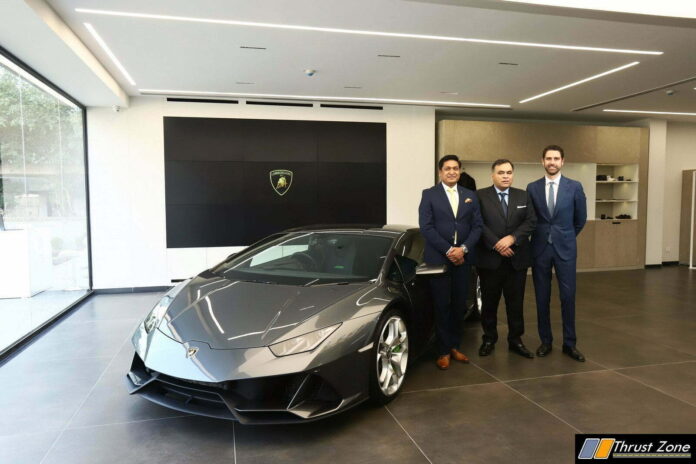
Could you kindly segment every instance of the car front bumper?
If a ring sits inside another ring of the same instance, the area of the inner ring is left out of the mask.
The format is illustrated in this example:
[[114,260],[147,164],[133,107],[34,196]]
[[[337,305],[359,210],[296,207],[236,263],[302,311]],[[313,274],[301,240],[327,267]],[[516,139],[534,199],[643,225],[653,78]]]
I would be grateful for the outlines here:
[[[136,349],[126,380],[129,393],[139,395],[160,405],[184,412],[211,417],[236,420],[242,423],[285,423],[310,421],[325,417],[352,407],[368,398],[370,360],[373,352],[371,341],[378,315],[346,322],[318,348],[311,352],[281,357],[275,357],[268,347],[228,350],[211,349],[206,343],[196,342],[179,343],[158,330],[146,334],[139,328],[133,336],[133,343]],[[189,357],[191,348],[196,352]]]
[[326,417],[354,406],[368,398],[368,368],[371,349],[362,353],[358,352],[312,370],[293,374],[217,382],[194,381],[173,377],[147,368],[141,358],[135,352],[131,368],[126,377],[129,393],[139,395],[157,404],[187,413],[238,421],[245,424],[256,423],[286,423],[310,421]]

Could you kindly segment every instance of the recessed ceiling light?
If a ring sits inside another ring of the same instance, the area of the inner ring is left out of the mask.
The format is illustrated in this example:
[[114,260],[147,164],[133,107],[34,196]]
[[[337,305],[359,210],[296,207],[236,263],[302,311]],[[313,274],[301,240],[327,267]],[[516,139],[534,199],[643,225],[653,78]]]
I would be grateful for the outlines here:
[[522,104],[554,93],[576,86],[601,77],[626,69],[634,66],[640,63],[636,61],[622,66],[581,80],[561,87],[526,99],[518,102]]
[[94,28],[90,23],[84,23],[84,25],[93,37],[126,79],[132,86],[137,85],[128,72]]
[[505,0],[509,2],[524,3],[560,7],[608,11],[626,13],[691,18],[696,18],[696,7],[692,2],[681,0],[662,0],[658,2],[627,0],[613,0],[608,2],[605,0]]
[[73,108],[78,108],[77,105],[43,82],[1,54],[0,55],[0,64],[4,66],[14,73],[16,74],[36,87],[51,95],[63,103]]
[[445,101],[413,100],[400,99],[339,97],[337,96],[317,96],[295,95],[273,94],[249,93],[227,92],[200,91],[182,90],[149,89],[139,89],[140,94],[159,95],[194,95],[227,96],[284,99],[317,100],[328,101],[358,101],[405,104],[436,106],[476,107],[489,108],[496,108],[509,109],[511,105],[498,104],[480,103]]
[[607,112],[626,113],[645,114],[668,115],[696,116],[696,113],[680,112],[672,112],[650,111],[628,110],[605,109],[602,111]]
[[555,44],[494,40],[447,36],[401,33],[334,28],[243,21],[217,19],[129,12],[82,8],[76,8],[75,11],[81,13],[149,19],[217,24],[241,26],[322,32],[389,37],[447,41],[516,46],[545,48],[616,53],[656,55],[662,55],[663,51],[654,51],[608,48]]

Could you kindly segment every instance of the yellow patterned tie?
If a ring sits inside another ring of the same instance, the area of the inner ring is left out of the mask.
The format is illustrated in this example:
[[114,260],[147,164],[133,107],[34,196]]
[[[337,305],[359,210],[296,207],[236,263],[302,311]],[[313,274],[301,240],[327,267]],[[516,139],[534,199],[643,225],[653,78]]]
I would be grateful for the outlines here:
[[447,188],[448,194],[448,198],[453,211],[453,213],[456,217],[458,206],[458,196],[456,188]]
[[[452,188],[447,187],[448,198],[453,211],[454,217],[456,218],[458,206],[459,198],[458,200],[458,195],[456,187]],[[453,244],[457,244],[457,232],[455,229],[455,233],[453,239]]]

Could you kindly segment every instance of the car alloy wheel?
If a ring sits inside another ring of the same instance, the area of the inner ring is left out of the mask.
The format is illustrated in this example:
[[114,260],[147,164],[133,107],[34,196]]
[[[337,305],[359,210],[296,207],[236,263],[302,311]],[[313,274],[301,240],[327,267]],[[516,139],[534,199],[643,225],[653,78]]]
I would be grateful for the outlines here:
[[480,282],[480,278],[481,277],[477,276],[476,280],[475,291],[476,309],[478,312],[479,317],[481,315],[482,307],[482,294]]
[[384,323],[378,340],[376,369],[377,367],[377,382],[383,395],[390,397],[396,393],[400,388],[405,377],[408,363],[409,343],[407,326],[403,320],[399,315],[393,315]]

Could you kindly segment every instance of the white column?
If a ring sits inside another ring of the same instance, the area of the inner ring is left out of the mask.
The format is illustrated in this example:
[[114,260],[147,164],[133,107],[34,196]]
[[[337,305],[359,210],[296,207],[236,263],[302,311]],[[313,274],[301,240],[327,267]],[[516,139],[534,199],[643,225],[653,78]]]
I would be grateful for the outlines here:
[[[647,217],[646,244],[646,265],[661,264],[663,260],[663,236],[665,181],[666,149],[667,133],[667,121],[651,119],[646,121],[650,131],[648,182]],[[640,179],[641,183],[646,180]]]

